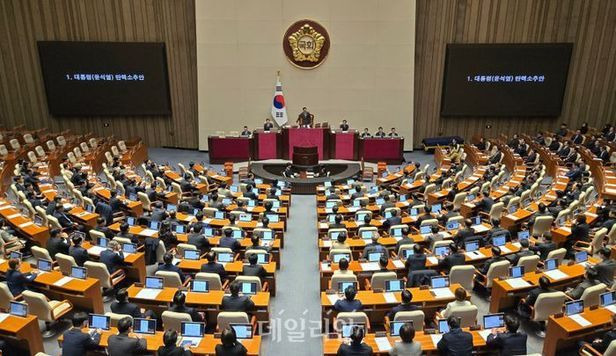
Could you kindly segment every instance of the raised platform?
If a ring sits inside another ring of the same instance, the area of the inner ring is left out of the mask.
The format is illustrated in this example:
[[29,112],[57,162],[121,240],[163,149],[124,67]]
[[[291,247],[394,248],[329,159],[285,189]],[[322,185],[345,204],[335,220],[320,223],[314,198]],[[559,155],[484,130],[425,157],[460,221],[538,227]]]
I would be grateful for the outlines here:
[[322,166],[331,173],[325,177],[303,178],[291,178],[283,176],[283,172],[287,164],[286,162],[282,163],[268,162],[253,162],[251,165],[251,171],[257,178],[261,178],[267,181],[271,181],[275,179],[291,183],[292,191],[293,194],[315,194],[317,185],[322,185],[325,181],[341,182],[359,175],[361,167],[359,163],[335,163],[321,162],[320,166]]

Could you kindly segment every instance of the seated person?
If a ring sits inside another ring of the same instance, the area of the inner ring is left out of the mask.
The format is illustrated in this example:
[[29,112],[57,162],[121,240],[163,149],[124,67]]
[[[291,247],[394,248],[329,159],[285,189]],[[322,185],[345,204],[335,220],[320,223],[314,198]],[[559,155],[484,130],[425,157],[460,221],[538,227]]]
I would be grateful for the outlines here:
[[239,295],[241,284],[235,281],[230,284],[230,291],[231,295],[223,297],[221,306],[221,310],[225,311],[242,312],[248,312],[252,311],[255,307],[254,303],[249,296]]
[[402,220],[400,216],[398,216],[398,211],[394,209],[392,210],[391,211],[391,217],[386,220],[389,224],[389,226],[393,226],[398,225],[402,223]]
[[364,247],[363,253],[362,255],[364,259],[367,259],[370,253],[376,253],[387,254],[387,249],[382,245],[378,242],[379,237],[378,234],[374,234],[372,238],[372,242]]
[[347,122],[347,120],[342,120],[342,123],[340,125],[340,130],[344,131],[348,131],[349,130],[349,126]]
[[391,323],[395,319],[396,312],[409,311],[413,311],[422,309],[419,306],[411,304],[413,296],[410,290],[406,289],[401,292],[401,303],[393,308],[387,315]]
[[56,253],[69,254],[69,249],[70,245],[67,239],[68,235],[62,232],[58,229],[52,229],[50,232],[50,236],[46,244],[46,248],[54,262]]
[[587,267],[585,272],[584,279],[574,288],[570,288],[565,292],[571,299],[575,300],[580,299],[585,289],[589,288],[596,285],[600,283],[598,279],[598,275],[594,267]]
[[252,133],[251,132],[248,128],[248,126],[244,126],[242,131],[240,135],[243,137],[250,137]]
[[263,282],[267,275],[265,268],[261,265],[257,263],[258,259],[258,254],[254,253],[249,255],[248,260],[249,264],[243,266],[242,275],[249,276],[257,276]]
[[357,326],[353,326],[350,337],[351,340],[350,344],[341,343],[337,352],[337,356],[369,356],[373,355],[373,351],[370,346],[362,342],[364,335],[364,328]]
[[423,270],[426,266],[427,256],[425,255],[423,247],[419,244],[415,244],[413,247],[413,254],[409,255],[405,262],[405,266],[407,270],[407,274],[415,270]]
[[368,128],[364,128],[363,132],[360,134],[360,138],[364,139],[365,138],[370,138],[373,136],[370,133]]
[[616,270],[616,261],[612,258],[610,258],[611,252],[609,248],[605,247],[598,250],[598,256],[601,261],[593,267],[597,273],[597,277],[600,282],[605,284],[609,287],[613,285],[614,279],[614,274]]
[[179,289],[174,295],[171,307],[168,310],[173,312],[189,314],[193,322],[203,322],[205,318],[204,313],[199,312],[194,308],[185,306],[186,295]]
[[378,131],[374,134],[374,137],[379,138],[384,138],[386,137],[386,133],[384,132],[383,127],[378,127]]
[[271,247],[266,245],[261,245],[260,242],[260,238],[259,234],[255,233],[251,236],[251,246],[250,246],[246,249],[258,250],[262,250],[267,252],[271,252]]
[[205,256],[207,263],[202,264],[201,267],[200,272],[212,273],[216,273],[220,276],[221,282],[225,283],[224,282],[227,278],[227,272],[222,264],[216,262],[216,252],[210,251]]
[[124,265],[124,256],[119,243],[116,241],[112,240],[108,242],[108,248],[100,253],[100,262],[104,263],[107,268],[109,273],[112,274]]
[[193,356],[192,352],[188,349],[188,345],[184,348],[177,346],[178,333],[175,330],[169,329],[164,332],[163,339],[163,344],[165,345],[159,347],[157,351],[157,356]]
[[601,353],[605,353],[610,344],[613,340],[616,340],[616,327],[614,327],[606,332],[600,337],[595,338],[592,342],[591,345],[594,349]]
[[243,197],[244,197],[255,200],[258,198],[258,195],[254,192],[253,187],[251,184],[247,184],[246,187],[246,192],[243,193]]
[[335,223],[331,223],[328,225],[328,229],[345,229],[346,227],[346,225],[342,222],[343,220],[343,216],[340,214],[336,214],[334,218]]
[[505,323],[505,330],[501,331],[494,328],[487,338],[486,343],[489,348],[494,348],[499,350],[501,355],[523,355],[527,354],[527,335],[518,331],[520,324],[517,318],[512,315],[505,315],[504,319]]
[[415,329],[412,324],[408,323],[404,323],[400,329],[399,334],[401,341],[396,341],[392,349],[389,350],[389,356],[419,356],[423,355],[421,345],[422,344],[416,341],[413,341],[415,334]]
[[81,246],[82,241],[82,237],[78,235],[74,235],[72,238],[73,247],[72,245],[69,249],[69,255],[73,257],[77,265],[83,267],[84,263],[89,260],[89,256],[87,250]]
[[472,305],[470,301],[466,299],[468,296],[465,288],[460,287],[455,290],[455,300],[448,303],[445,309],[441,312],[441,316],[448,319],[456,308],[468,306]]
[[222,331],[221,338],[221,344],[216,345],[215,348],[216,356],[247,356],[247,351],[246,347],[242,345],[242,343],[238,341],[235,332],[233,328],[228,327]]
[[487,260],[484,264],[483,269],[482,267],[481,272],[483,275],[487,275],[487,271],[488,272],[490,267],[493,263],[498,262],[504,260],[504,257],[501,256],[501,250],[498,246],[493,246],[491,250],[493,256]]
[[177,273],[180,278],[180,279],[183,284],[185,280],[185,276],[181,269],[177,266],[173,264],[173,255],[168,252],[164,254],[163,259],[163,263],[159,264],[157,271],[162,271],[173,272]]
[[[513,266],[517,265],[521,257],[531,256],[535,255],[531,250],[530,252],[529,246],[530,244],[528,239],[524,239],[524,240],[519,241],[520,245],[520,250],[517,252],[513,254],[506,256],[507,260],[509,260],[512,266]],[[531,271],[527,271],[525,272],[529,272]]]
[[31,283],[35,279],[37,275],[36,270],[29,274],[23,274],[20,270],[21,260],[13,258],[9,260],[8,264],[9,268],[7,272],[5,277],[7,285],[14,298],[22,294],[22,292],[28,289],[27,284]]
[[460,328],[460,323],[457,317],[450,316],[447,320],[450,331],[442,335],[441,339],[436,345],[438,350],[441,355],[449,355],[453,356],[458,355],[471,355],[473,350],[473,337],[471,333],[464,331]]
[[133,321],[131,317],[126,317],[119,320],[117,326],[118,334],[109,335],[107,351],[109,356],[121,356],[138,355],[147,352],[146,340],[136,335],[138,337],[131,337],[132,331]]
[[519,310],[520,314],[527,317],[531,315],[531,311],[530,307],[534,307],[536,301],[539,296],[543,293],[549,293],[555,291],[550,288],[551,283],[547,276],[543,276],[539,278],[539,286],[529,291],[525,300],[521,300],[519,304]]
[[23,248],[24,244],[17,237],[13,235],[13,231],[7,227],[4,219],[0,218],[0,236],[2,247],[4,252],[12,250],[18,250]]
[[545,260],[550,252],[557,249],[557,244],[552,241],[551,233],[546,232],[539,238],[537,243],[533,246],[528,247],[530,250],[540,255],[541,260]]
[[511,240],[511,236],[510,231],[501,227],[500,226],[500,219],[493,219],[491,220],[492,228],[488,232],[485,244],[483,245],[492,245],[492,239],[495,237],[504,235],[506,239],[506,241],[510,241]]
[[448,255],[439,259],[438,268],[445,270],[448,272],[450,271],[452,267],[459,265],[465,265],[465,255],[459,251],[457,245],[454,243],[450,243],[449,246],[451,253]]
[[402,239],[398,240],[395,247],[395,252],[399,251],[400,247],[404,245],[414,244],[415,243],[413,239],[409,237],[409,228],[406,226],[402,228]]
[[330,250],[333,249],[350,249],[350,245],[346,242],[347,238],[347,235],[345,231],[341,231],[338,235],[335,241],[332,241],[331,247]]
[[363,308],[361,301],[355,299],[357,292],[354,286],[350,286],[345,289],[344,293],[346,298],[337,300],[333,307],[335,311],[340,312],[350,312],[361,311]]
[[233,234],[233,230],[229,228],[226,228],[222,230],[224,235],[219,241],[219,247],[224,247],[229,248],[235,253],[236,253],[241,249],[241,245],[239,241],[232,236]]
[[116,301],[111,303],[110,308],[113,313],[120,314],[130,315],[134,318],[142,318],[143,316],[141,309],[138,305],[128,302],[128,293],[126,288],[121,288],[116,293]]
[[188,244],[194,245],[200,252],[202,254],[210,250],[211,247],[209,241],[202,232],[202,225],[195,225],[192,232],[188,236]]
[[333,275],[352,275],[354,271],[349,270],[349,261],[345,258],[343,258],[339,260],[339,261],[338,265],[339,269],[334,271]]
[[388,133],[388,137],[392,138],[397,137],[399,136],[394,127],[392,127],[389,134]]
[[96,329],[92,334],[81,331],[83,329],[88,327],[88,314],[84,312],[76,312],[72,318],[72,328],[63,333],[62,352],[62,356],[82,355],[86,355],[88,351],[98,348],[101,336],[101,329]]

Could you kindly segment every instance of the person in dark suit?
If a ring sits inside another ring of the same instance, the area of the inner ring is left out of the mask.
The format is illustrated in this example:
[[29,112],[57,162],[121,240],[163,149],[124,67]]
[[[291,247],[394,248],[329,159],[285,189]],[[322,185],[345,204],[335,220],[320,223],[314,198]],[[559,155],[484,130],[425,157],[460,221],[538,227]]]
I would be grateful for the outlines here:
[[373,136],[370,133],[368,128],[364,128],[364,131],[360,134],[360,138],[364,139],[365,138],[369,138]]
[[528,154],[524,160],[525,160],[525,163],[530,164],[534,163],[537,158],[537,153],[532,149],[530,149],[528,153]]
[[164,271],[173,272],[177,273],[180,278],[183,284],[185,280],[185,276],[181,269],[177,266],[173,264],[173,255],[168,252],[164,254],[163,259],[163,263],[159,264],[157,271]]
[[520,245],[520,250],[517,252],[513,254],[506,256],[507,260],[509,260],[512,266],[516,266],[521,257],[531,256],[535,254],[529,249],[529,241],[530,240],[527,239],[519,241]]
[[488,335],[486,342],[488,347],[498,349],[501,356],[524,355],[527,353],[527,335],[518,331],[520,324],[517,318],[511,315],[506,315],[504,318],[506,331],[500,332],[496,329],[492,329],[492,333]]
[[314,118],[314,115],[309,112],[306,107],[302,107],[302,112],[298,115],[297,124],[301,126],[302,127],[312,127]]
[[194,308],[185,306],[186,295],[182,291],[178,290],[174,295],[171,307],[168,310],[173,312],[189,314],[193,322],[204,322],[204,314],[199,312]]
[[128,293],[125,287],[117,291],[116,296],[116,301],[111,303],[110,308],[113,313],[120,314],[130,315],[134,318],[142,318],[143,314],[139,306],[135,304],[128,301]]
[[602,146],[598,155],[596,156],[599,158],[605,163],[608,163],[610,158],[610,154],[607,150],[606,146]]
[[274,125],[273,124],[269,118],[266,118],[266,120],[263,126],[263,130],[265,131],[269,131],[273,129]]
[[597,277],[600,282],[605,284],[608,286],[612,286],[614,279],[614,274],[616,270],[616,262],[614,259],[610,258],[611,252],[609,248],[604,247],[598,251],[598,255],[602,262],[597,263],[594,267],[597,273]]
[[381,216],[385,216],[384,215],[386,209],[391,207],[395,207],[395,203],[394,205],[390,200],[390,196],[388,195],[384,195],[386,196],[383,196],[384,203],[382,205],[381,203],[380,212]]
[[567,250],[568,255],[573,256],[574,252],[573,245],[578,241],[588,241],[589,236],[590,228],[586,221],[586,216],[583,214],[578,214],[576,217],[575,222],[571,228],[571,233],[565,242],[564,246]]
[[557,244],[553,242],[551,234],[548,232],[543,234],[539,241],[542,241],[537,243],[533,246],[530,246],[530,250],[534,252],[539,254],[541,259],[545,260],[550,251],[557,249]]
[[254,191],[253,187],[251,184],[247,184],[246,188],[246,192],[243,193],[243,197],[255,200],[259,197],[258,196]]
[[132,331],[133,322],[131,317],[126,317],[119,320],[117,325],[118,333],[117,335],[111,335],[108,340],[108,344],[107,351],[109,356],[123,356],[138,355],[147,352],[146,340],[139,337],[134,338],[129,336]]
[[118,198],[117,193],[115,190],[111,190],[110,195],[109,204],[112,209],[113,213],[121,212],[123,205],[122,201]]
[[163,208],[163,203],[160,201],[156,201],[152,203],[153,207],[150,217],[151,221],[163,221],[167,217],[167,213]]
[[413,254],[408,256],[405,262],[405,266],[408,274],[415,270],[421,270],[425,269],[427,258],[424,252],[423,247],[419,244],[415,244],[413,247]]
[[59,229],[54,229],[50,231],[50,237],[46,244],[46,249],[48,250],[49,254],[54,261],[57,253],[69,254],[69,249],[70,245],[69,244],[61,233]]
[[409,228],[406,226],[402,228],[402,237],[401,239],[397,241],[394,251],[398,252],[401,246],[406,245],[413,244],[415,243],[413,239],[409,237]]
[[387,314],[390,320],[393,321],[397,312],[407,311],[411,311],[420,310],[420,307],[411,303],[413,297],[411,291],[406,289],[401,292],[401,304],[398,305],[392,308],[392,310]]
[[95,212],[104,218],[105,222],[112,222],[113,220],[113,211],[110,205],[101,199],[98,199],[95,205]]
[[373,351],[370,346],[362,342],[364,335],[364,329],[359,326],[353,326],[350,337],[352,343],[348,344],[342,342],[337,352],[337,356],[369,356],[373,355]]
[[101,252],[100,257],[100,262],[105,264],[110,274],[114,273],[119,268],[124,264],[124,256],[121,250],[119,243],[113,240],[109,241],[107,249]]
[[613,340],[616,340],[616,328],[611,328],[613,329],[609,330],[602,335],[602,337],[595,338],[592,342],[591,346],[596,350],[600,352],[601,353],[605,353],[610,344]]
[[187,348],[183,348],[177,345],[177,341],[178,335],[177,331],[169,329],[170,330],[166,330],[163,336],[163,341],[164,345],[159,347],[157,351],[157,356],[190,356],[194,354]]
[[88,315],[84,312],[76,312],[72,318],[72,328],[63,333],[62,356],[86,355],[87,351],[93,350],[99,347],[102,330],[98,329],[88,334],[83,332],[82,329],[88,327]]
[[225,311],[242,312],[247,312],[252,311],[255,307],[254,303],[249,296],[240,296],[239,294],[241,286],[239,282],[235,281],[231,283],[230,288],[231,296],[224,296],[222,302],[221,306],[221,310]]
[[371,243],[365,246],[363,251],[362,258],[367,259],[370,253],[376,253],[387,254],[387,249],[382,245],[378,242],[379,236],[378,234],[374,234],[372,238]]
[[386,220],[389,224],[389,226],[393,226],[398,225],[402,223],[401,217],[399,215],[398,217],[398,212],[396,209],[392,209],[391,212],[391,217]]
[[473,337],[471,333],[463,331],[460,327],[460,324],[457,317],[450,316],[447,320],[450,330],[448,333],[443,334],[442,338],[437,344],[437,348],[440,354],[444,356],[471,355],[473,350]]
[[233,230],[229,228],[225,228],[223,232],[224,236],[219,240],[219,247],[223,247],[230,248],[233,252],[237,252],[241,249],[241,245],[239,241],[232,236],[233,232]]
[[480,193],[479,198],[479,202],[475,204],[478,211],[482,211],[488,213],[491,209],[495,202],[494,201],[489,195],[486,195],[482,193]]
[[221,344],[215,346],[216,356],[247,356],[247,350],[237,339],[235,332],[232,328],[228,327],[222,331],[221,338]]
[[83,267],[84,263],[89,260],[89,256],[87,250],[81,246],[82,241],[82,237],[78,235],[73,235],[72,240],[73,246],[70,247],[68,251],[69,255],[73,257],[77,265]]
[[45,211],[47,215],[53,215],[56,209],[56,207],[62,204],[61,201],[62,197],[58,195],[54,197],[54,198],[48,205]]
[[502,153],[499,149],[496,153],[489,158],[489,163],[491,164],[495,164],[499,162],[502,156]]
[[457,245],[454,243],[449,244],[449,248],[451,252],[450,254],[440,259],[438,264],[438,268],[443,270],[450,271],[452,267],[459,265],[465,265],[465,255],[459,251]]
[[265,268],[257,263],[258,257],[256,253],[251,253],[248,258],[249,265],[243,265],[242,275],[249,276],[255,276],[259,277],[262,282],[265,278],[267,274]]
[[334,223],[330,223],[328,226],[328,229],[335,229],[333,228],[340,229],[345,229],[346,227],[346,225],[342,222],[343,218],[344,217],[340,214],[336,214],[334,217]]
[[498,262],[504,260],[504,257],[501,256],[501,250],[498,246],[493,246],[491,250],[492,252],[493,257],[490,258],[485,262],[481,272],[483,275],[487,275],[487,273],[490,267],[493,263]]
[[472,221],[469,219],[465,219],[463,223],[461,223],[457,233],[456,234],[453,238],[454,243],[460,248],[464,248],[464,241],[468,238],[474,236],[475,236],[475,232],[472,228]]
[[227,279],[227,272],[222,264],[216,262],[216,256],[215,252],[210,251],[205,256],[207,263],[202,264],[200,271],[208,273],[215,273],[219,275],[222,283]]
[[567,135],[568,131],[567,125],[566,123],[562,123],[560,127],[556,132],[557,135],[561,137],[565,137]]
[[197,247],[197,248],[202,254],[210,250],[211,246],[208,239],[202,234],[202,225],[194,225],[193,230],[188,236],[188,244],[191,244]]
[[250,130],[249,131],[248,126],[244,126],[242,131],[240,135],[243,137],[250,137],[252,134]]
[[577,180],[581,178],[583,172],[582,163],[575,163],[573,167],[570,171],[564,175],[572,181],[573,181]]
[[[260,242],[260,235],[262,235],[262,231],[261,233],[257,233],[253,232],[253,234],[250,239],[251,241],[251,245],[246,249],[261,250],[266,251],[268,254],[271,250],[271,247],[266,245],[261,245]],[[266,217],[262,219],[264,220],[268,219]],[[340,233],[339,236],[340,238]]]
[[349,126],[347,120],[342,120],[342,122],[339,127],[340,127],[340,130],[345,131],[345,132],[349,130]]
[[378,127],[377,131],[374,135],[374,137],[378,138],[382,138],[386,137],[386,133],[384,132],[383,127]]
[[537,299],[542,293],[548,293],[553,291],[550,287],[551,283],[549,279],[545,276],[541,276],[539,280],[539,286],[529,291],[527,296],[525,300],[520,301],[519,308],[522,315],[530,315],[530,307],[534,306]]
[[62,205],[58,205],[60,206],[57,206],[56,210],[53,215],[58,221],[62,228],[73,228],[77,226],[77,224],[73,222],[65,212],[64,206]]
[[501,227],[500,226],[500,219],[493,219],[491,220],[492,228],[488,232],[486,239],[486,243],[483,245],[492,245],[492,239],[495,237],[504,235],[506,239],[506,241],[510,241],[511,239],[511,234],[508,230]]
[[10,259],[8,263],[9,267],[5,277],[7,285],[12,295],[15,297],[21,294],[23,291],[28,289],[27,285],[35,279],[37,274],[36,273],[24,274],[20,272],[20,267],[21,261],[18,259]]
[[338,312],[350,312],[361,311],[363,308],[361,301],[355,299],[357,292],[354,286],[350,286],[345,289],[344,293],[346,297],[337,301],[334,305],[334,310]]

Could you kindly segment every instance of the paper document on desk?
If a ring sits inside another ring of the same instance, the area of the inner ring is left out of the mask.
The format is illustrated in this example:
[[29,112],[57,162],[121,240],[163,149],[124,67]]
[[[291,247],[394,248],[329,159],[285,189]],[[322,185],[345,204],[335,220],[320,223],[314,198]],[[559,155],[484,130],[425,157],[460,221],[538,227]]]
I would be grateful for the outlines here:
[[143,299],[147,299],[154,300],[158,296],[161,291],[160,289],[154,289],[144,288],[137,293],[136,298]]
[[605,306],[604,308],[615,314],[616,314],[616,305],[608,305],[610,306]]
[[16,214],[12,214],[8,216],[7,215],[7,219],[13,219],[21,216],[21,214],[19,213],[14,213]]
[[378,271],[380,268],[379,264],[376,262],[363,262],[365,263],[360,263],[361,266],[363,271]]
[[403,261],[399,260],[393,260],[392,262],[396,268],[405,268],[405,263]]
[[328,224],[326,223],[319,223],[319,228],[322,229],[326,229],[328,228]]
[[332,241],[330,240],[323,240],[322,243],[323,247],[330,248],[331,248],[332,244]]
[[516,289],[529,287],[532,285],[528,283],[528,282],[521,278],[515,278],[511,279],[507,279],[506,282],[507,283],[513,288]]
[[501,253],[506,254],[513,252],[508,248],[504,246],[500,246],[499,248],[501,252]]
[[341,297],[337,294],[328,294],[327,296],[331,304],[334,305],[337,301],[341,299]]
[[140,235],[144,235],[150,237],[151,237],[157,233],[158,233],[158,231],[153,229],[145,229],[140,232]]
[[565,273],[557,269],[549,271],[543,273],[551,279],[554,280],[558,280],[563,279],[568,277],[569,276]]
[[435,288],[437,289],[432,289],[430,290],[436,299],[448,298],[452,298],[455,296],[454,295],[449,288]]
[[322,262],[321,265],[321,270],[324,271],[331,271],[331,268],[327,262]]
[[466,252],[465,255],[471,259],[473,260],[478,259],[485,258],[486,256],[480,252],[478,251],[474,251],[470,252]]
[[487,227],[483,225],[474,225],[476,226],[472,226],[472,228],[475,232],[476,233],[481,233],[489,230],[488,227]]
[[519,249],[520,247],[521,249],[521,245],[520,242],[513,242],[512,245]]
[[398,302],[394,294],[395,293],[389,292],[383,294],[384,298],[387,303],[398,303]]
[[430,334],[430,336],[435,347],[436,347],[438,343],[442,338],[443,334]]
[[482,338],[485,341],[487,341],[487,338],[490,333],[491,333],[491,329],[486,329],[488,330],[482,330],[478,331],[478,333]]
[[390,350],[393,348],[392,347],[387,337],[375,337],[375,339],[374,339],[379,351],[381,352],[385,352]]
[[438,264],[438,260],[437,258],[433,256],[429,256],[428,258],[427,256],[427,261],[431,264]]
[[569,316],[569,318],[579,324],[580,326],[585,327],[593,324],[579,314],[577,314],[575,315]]
[[1,323],[11,314],[4,313],[0,313],[0,323]]
[[71,277],[66,276],[64,277],[63,277],[57,281],[53,283],[53,285],[58,286],[62,286],[73,280],[73,278]]
[[102,251],[106,250],[106,247],[96,246],[92,246],[87,250],[89,254],[96,255],[94,256],[99,256]]
[[17,226],[22,229],[27,227],[34,224],[32,223],[34,222],[27,222],[23,223],[19,225]]

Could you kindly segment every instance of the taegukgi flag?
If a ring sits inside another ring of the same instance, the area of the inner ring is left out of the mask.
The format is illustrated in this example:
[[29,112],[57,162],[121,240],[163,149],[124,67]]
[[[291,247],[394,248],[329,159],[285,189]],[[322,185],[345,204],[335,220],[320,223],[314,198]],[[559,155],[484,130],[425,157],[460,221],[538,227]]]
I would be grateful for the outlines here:
[[272,117],[280,127],[288,122],[285,100],[280,80],[279,73],[278,73],[272,105],[271,112]]

